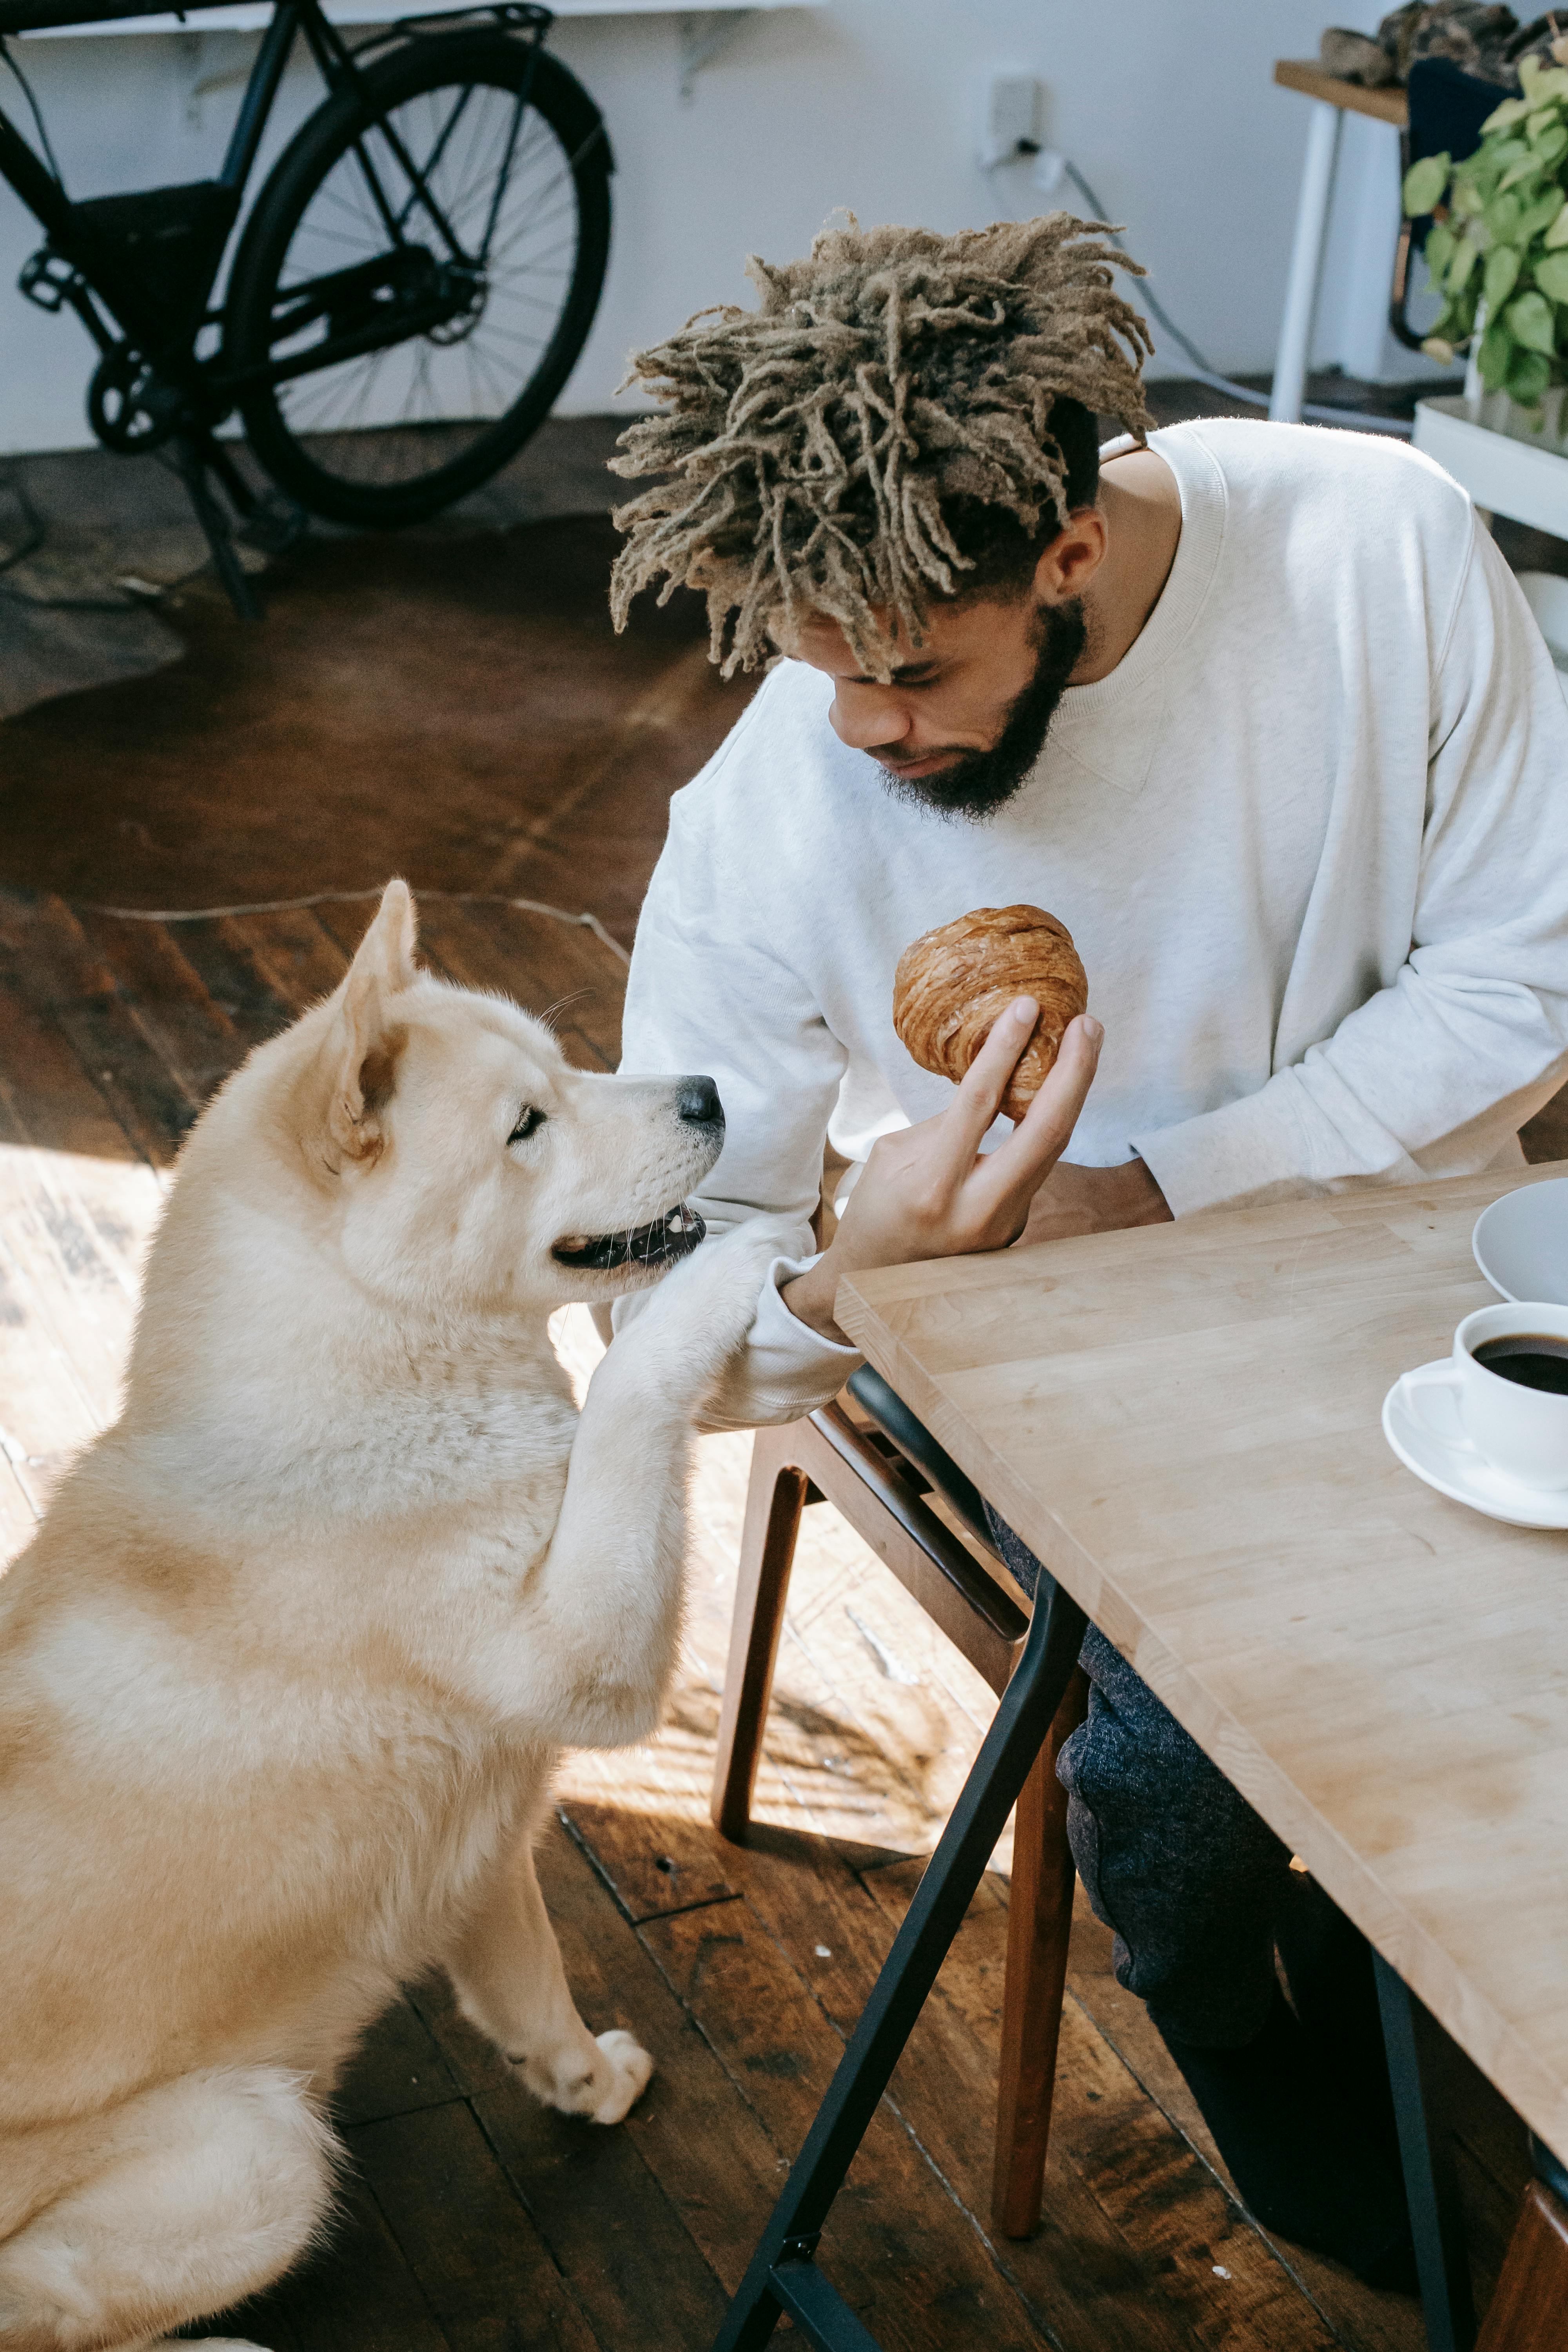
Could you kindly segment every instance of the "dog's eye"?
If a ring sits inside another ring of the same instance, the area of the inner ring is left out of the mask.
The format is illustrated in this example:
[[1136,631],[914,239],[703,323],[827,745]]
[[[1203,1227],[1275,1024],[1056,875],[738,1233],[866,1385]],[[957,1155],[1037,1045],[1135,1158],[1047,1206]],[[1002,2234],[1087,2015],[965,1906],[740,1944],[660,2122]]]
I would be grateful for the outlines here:
[[507,1139],[509,1146],[528,1139],[546,1122],[546,1113],[535,1107],[530,1106],[523,1108],[518,1122]]

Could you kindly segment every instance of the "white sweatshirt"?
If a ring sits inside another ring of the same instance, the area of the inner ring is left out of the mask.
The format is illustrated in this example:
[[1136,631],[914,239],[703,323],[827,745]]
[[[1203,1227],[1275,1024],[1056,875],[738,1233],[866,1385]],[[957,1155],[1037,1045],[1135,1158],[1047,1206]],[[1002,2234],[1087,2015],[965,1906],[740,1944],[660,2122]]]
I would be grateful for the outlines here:
[[1463,492],[1434,464],[1386,437],[1248,422],[1209,420],[1152,436],[1180,486],[1183,522],[1172,572],[1141,635],[1110,677],[1066,692],[1037,767],[1016,799],[983,824],[949,820],[891,795],[872,759],[840,744],[827,721],[832,681],[795,662],[775,668],[712,761],[672,803],[670,831],[640,919],[625,1013],[624,1069],[712,1076],[728,1116],[725,1149],[698,1202],[714,1231],[763,1211],[786,1219],[791,1255],[776,1261],[718,1419],[742,1425],[792,1418],[830,1397],[859,1360],[793,1318],[777,1286],[809,1264],[825,1136],[855,1162],[880,1134],[940,1110],[952,1087],[911,1061],[890,1024],[893,970],[909,940],[973,907],[1028,901],[1055,912],[1074,934],[1105,1036],[1099,1074],[1067,1157],[1094,1166],[1142,1155],[1174,1213],[1520,1162],[1517,1129],[1556,1089],[1568,1055],[1568,712],[1549,656],[1517,585]]

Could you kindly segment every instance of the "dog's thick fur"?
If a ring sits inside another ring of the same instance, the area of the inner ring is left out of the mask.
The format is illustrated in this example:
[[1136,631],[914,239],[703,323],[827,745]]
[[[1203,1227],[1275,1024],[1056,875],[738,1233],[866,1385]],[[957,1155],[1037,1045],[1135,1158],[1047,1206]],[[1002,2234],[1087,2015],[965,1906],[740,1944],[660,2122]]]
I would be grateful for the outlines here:
[[121,1419],[72,1468],[33,1545],[0,1584],[0,2348],[140,2347],[261,2287],[301,2252],[331,2207],[335,2150],[323,2104],[357,2037],[403,1980],[437,1962],[538,2097],[603,2124],[619,2120],[647,2082],[651,2062],[624,2031],[591,2037],[573,2006],[530,1856],[556,1748],[640,1739],[657,1721],[679,1636],[685,1473],[692,1415],[749,1323],[769,1242],[759,1233],[701,1247],[604,1360],[579,1419],[545,1331],[554,1306],[627,1288],[629,1270],[585,1275],[557,1263],[554,1245],[658,1221],[707,1172],[720,1140],[671,1081],[632,1082],[572,1071],[547,1030],[506,1002],[447,987],[415,967],[412,901],[393,884],[340,992],[247,1061],[194,1130],[150,1262]]

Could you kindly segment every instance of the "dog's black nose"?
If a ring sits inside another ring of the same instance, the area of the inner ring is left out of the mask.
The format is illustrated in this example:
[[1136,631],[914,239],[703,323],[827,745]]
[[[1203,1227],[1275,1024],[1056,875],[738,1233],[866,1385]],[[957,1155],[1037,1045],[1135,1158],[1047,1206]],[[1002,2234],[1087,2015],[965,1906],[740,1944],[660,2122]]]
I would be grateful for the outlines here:
[[677,1115],[681,1121],[700,1126],[721,1127],[724,1124],[724,1114],[717,1088],[712,1079],[707,1076],[687,1076],[680,1083],[677,1099]]

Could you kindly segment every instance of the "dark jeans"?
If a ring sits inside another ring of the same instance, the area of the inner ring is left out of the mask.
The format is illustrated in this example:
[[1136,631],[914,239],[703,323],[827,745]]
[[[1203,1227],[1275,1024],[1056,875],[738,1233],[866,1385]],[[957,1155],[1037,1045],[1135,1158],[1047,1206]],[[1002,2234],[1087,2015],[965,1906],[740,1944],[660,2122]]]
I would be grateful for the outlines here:
[[[1263,2029],[1274,1997],[1276,1926],[1291,1895],[1289,1851],[1100,1633],[1089,1627],[1079,1658],[1090,1685],[1088,1718],[1063,1747],[1058,1774],[1068,1795],[1068,1836],[1074,1860],[1096,1916],[1114,1931],[1114,1969],[1118,1982],[1142,1998],[1161,2032],[1207,2048],[1247,2043]],[[1033,1594],[1040,1564],[1010,1528],[987,1513],[1010,1571]]]

